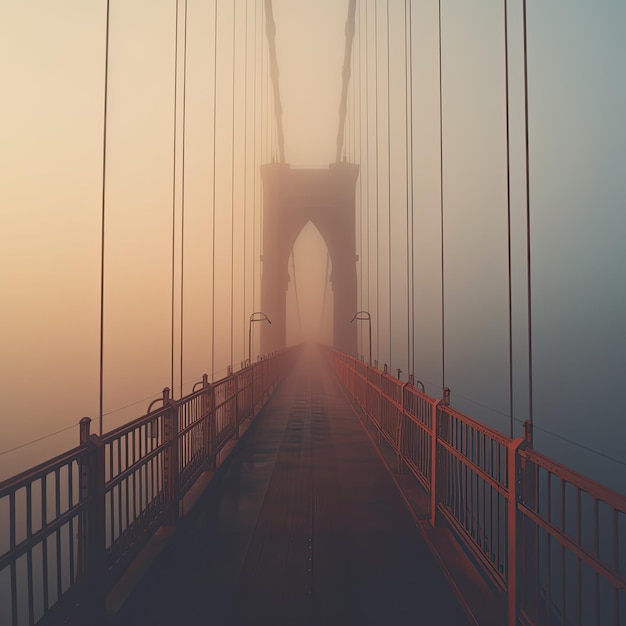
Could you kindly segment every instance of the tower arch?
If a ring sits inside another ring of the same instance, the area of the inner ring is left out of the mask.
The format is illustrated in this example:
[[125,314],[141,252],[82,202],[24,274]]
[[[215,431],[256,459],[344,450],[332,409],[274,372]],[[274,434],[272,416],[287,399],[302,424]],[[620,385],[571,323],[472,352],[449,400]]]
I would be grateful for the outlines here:
[[263,325],[261,332],[261,352],[265,353],[284,348],[286,344],[286,295],[289,281],[288,262],[295,241],[306,224],[311,221],[320,233],[327,246],[333,269],[331,280],[333,292],[333,344],[335,348],[351,354],[357,351],[357,328],[349,323],[357,308],[357,287],[355,225],[355,192],[359,169],[358,165],[345,163],[333,163],[326,169],[292,169],[288,164],[272,163],[261,167],[263,186],[263,210],[261,292],[261,308],[272,320],[272,325]]

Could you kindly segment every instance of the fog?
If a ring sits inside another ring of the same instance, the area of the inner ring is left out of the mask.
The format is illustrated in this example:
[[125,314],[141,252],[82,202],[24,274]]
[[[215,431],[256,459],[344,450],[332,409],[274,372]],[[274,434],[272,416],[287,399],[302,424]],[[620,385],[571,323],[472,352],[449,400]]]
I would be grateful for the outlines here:
[[[105,206],[103,411],[105,430],[142,413],[167,385],[180,397],[205,373],[217,379],[247,358],[248,317],[260,304],[262,218],[260,165],[276,159],[276,133],[261,1],[218,1],[216,42],[214,1],[189,0],[185,43],[184,1],[179,2],[177,56],[174,0],[111,1]],[[359,2],[345,140],[345,159],[361,166],[356,205],[358,308],[372,313],[372,358],[420,379],[434,397],[450,386],[453,405],[508,434],[510,420],[506,155],[503,9],[501,3],[442,1],[442,163],[440,157],[438,2]],[[65,0],[54,2],[1,4],[0,203],[0,376],[1,394],[0,479],[78,443],[77,421],[85,414],[98,419],[105,5]],[[616,401],[626,363],[625,249],[620,239],[625,229],[626,89],[624,78],[626,8],[617,0],[560,0],[548,3],[528,1],[528,44],[533,411],[536,448],[624,492],[626,422]],[[287,161],[293,167],[327,167],[335,158],[347,0],[273,0]],[[523,62],[521,9],[509,2],[513,416],[516,436],[529,413]],[[289,268],[287,340],[332,339],[332,297],[327,248],[311,223],[297,241]],[[368,354],[366,326],[359,324],[359,354]],[[63,429],[67,431],[10,453],[5,451]],[[254,324],[253,355],[259,344],[260,324]],[[574,444],[581,444],[618,460],[614,462]]]

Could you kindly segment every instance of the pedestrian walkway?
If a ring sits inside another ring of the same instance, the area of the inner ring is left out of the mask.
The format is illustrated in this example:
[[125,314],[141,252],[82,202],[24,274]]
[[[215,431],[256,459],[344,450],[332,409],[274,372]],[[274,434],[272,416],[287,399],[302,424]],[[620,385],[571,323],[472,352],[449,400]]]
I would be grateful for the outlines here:
[[415,526],[391,479],[328,368],[321,367],[323,356],[312,348],[304,352],[293,372],[289,375],[213,481],[206,496],[201,499],[157,562],[116,617],[115,626],[208,624],[215,625],[404,625],[467,625],[467,618]]

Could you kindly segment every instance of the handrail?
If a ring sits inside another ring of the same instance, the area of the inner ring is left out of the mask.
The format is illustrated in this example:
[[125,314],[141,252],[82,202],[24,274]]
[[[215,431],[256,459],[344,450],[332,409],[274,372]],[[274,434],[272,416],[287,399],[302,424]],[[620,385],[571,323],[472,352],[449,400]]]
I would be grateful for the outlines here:
[[[357,412],[377,429],[379,442],[385,441],[397,454],[399,467],[407,468],[429,496],[430,508],[428,520],[432,526],[447,526],[472,557],[475,567],[504,597],[508,606],[507,626],[561,623],[622,624],[626,598],[626,582],[623,547],[626,543],[626,497],[532,449],[525,439],[512,439],[448,405],[448,393],[443,401],[431,397],[416,388],[411,381],[403,383],[375,367],[367,366],[349,355],[329,350],[329,359]],[[400,433],[398,440],[390,436],[391,431]]]
[[[206,376],[187,396],[174,401],[166,388],[161,397],[151,403],[145,414],[99,437],[90,433],[90,418],[81,419],[81,442],[79,446],[0,483],[0,577],[10,583],[0,586],[0,623],[15,626],[24,623],[63,623],[68,613],[80,613],[77,622],[91,623],[104,606],[104,598],[126,568],[162,524],[174,525],[178,520],[182,499],[203,472],[216,468],[219,453],[229,441],[238,439],[242,422],[256,416],[289,370],[297,351],[292,348],[271,355],[210,385]],[[163,405],[154,410],[155,402]]]

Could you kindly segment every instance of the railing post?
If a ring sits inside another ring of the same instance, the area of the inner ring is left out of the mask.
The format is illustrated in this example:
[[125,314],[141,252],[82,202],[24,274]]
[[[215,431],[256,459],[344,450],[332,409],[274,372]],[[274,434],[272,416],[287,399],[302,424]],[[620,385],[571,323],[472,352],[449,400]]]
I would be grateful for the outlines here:
[[203,428],[204,446],[207,462],[208,460],[208,469],[213,469],[212,448],[211,426],[212,418],[212,388],[209,384],[208,379],[208,375],[205,373],[202,378],[202,400]]
[[235,431],[234,439],[239,439],[240,434],[239,429],[240,422],[239,417],[239,394],[238,396],[239,389],[238,380],[238,376],[233,374],[234,400],[234,409]]
[[519,523],[518,502],[522,496],[522,485],[520,467],[520,458],[518,453],[520,446],[524,445],[524,438],[519,438],[510,442],[507,446],[507,572],[506,576],[507,584],[507,626],[517,626],[519,585],[520,581],[518,574],[520,573],[521,551],[521,527]]
[[430,523],[432,527],[436,526],[437,513],[438,493],[437,488],[439,481],[437,469],[437,452],[438,448],[437,444],[438,430],[438,416],[441,406],[446,404],[443,399],[440,403],[431,403],[431,455],[430,488]]
[[402,448],[403,442],[404,426],[406,422],[406,388],[409,383],[407,382],[402,386],[401,395],[401,406],[400,421],[398,427],[397,438],[398,460],[398,466],[397,471],[401,474],[404,470],[403,455]]
[[163,466],[163,474],[164,491],[166,495],[166,506],[169,508],[168,523],[175,524],[179,515],[179,483],[180,475],[179,471],[178,436],[178,405],[174,400],[169,397],[170,388],[165,388],[163,392],[163,400],[164,406],[168,408],[163,418],[164,426],[164,442],[165,444]]
[[80,461],[80,499],[87,502],[86,510],[80,519],[79,553],[81,557],[80,567],[87,586],[87,612],[91,614],[91,619],[95,621],[104,614],[104,585],[103,576],[106,567],[105,530],[105,478],[104,445],[100,437],[90,434],[91,418],[85,417],[80,420],[80,442],[88,447],[87,457]]
[[[528,589],[532,589],[537,577],[537,541],[536,526],[527,518],[523,516],[518,532],[520,539],[520,562],[518,566],[519,577],[518,592],[518,607],[523,607],[526,613],[537,615],[536,597],[534,593],[528,594]],[[537,489],[537,465],[523,456],[520,460],[520,468],[522,484],[520,498],[529,509],[536,511],[538,494]],[[524,449],[532,448],[532,425],[528,420],[523,423],[525,444]]]
[[208,440],[207,444],[208,448],[208,452],[210,460],[209,469],[215,471],[217,467],[217,457],[215,441],[216,441],[216,426],[215,403],[215,387],[207,382],[207,407],[208,421],[207,436]]

